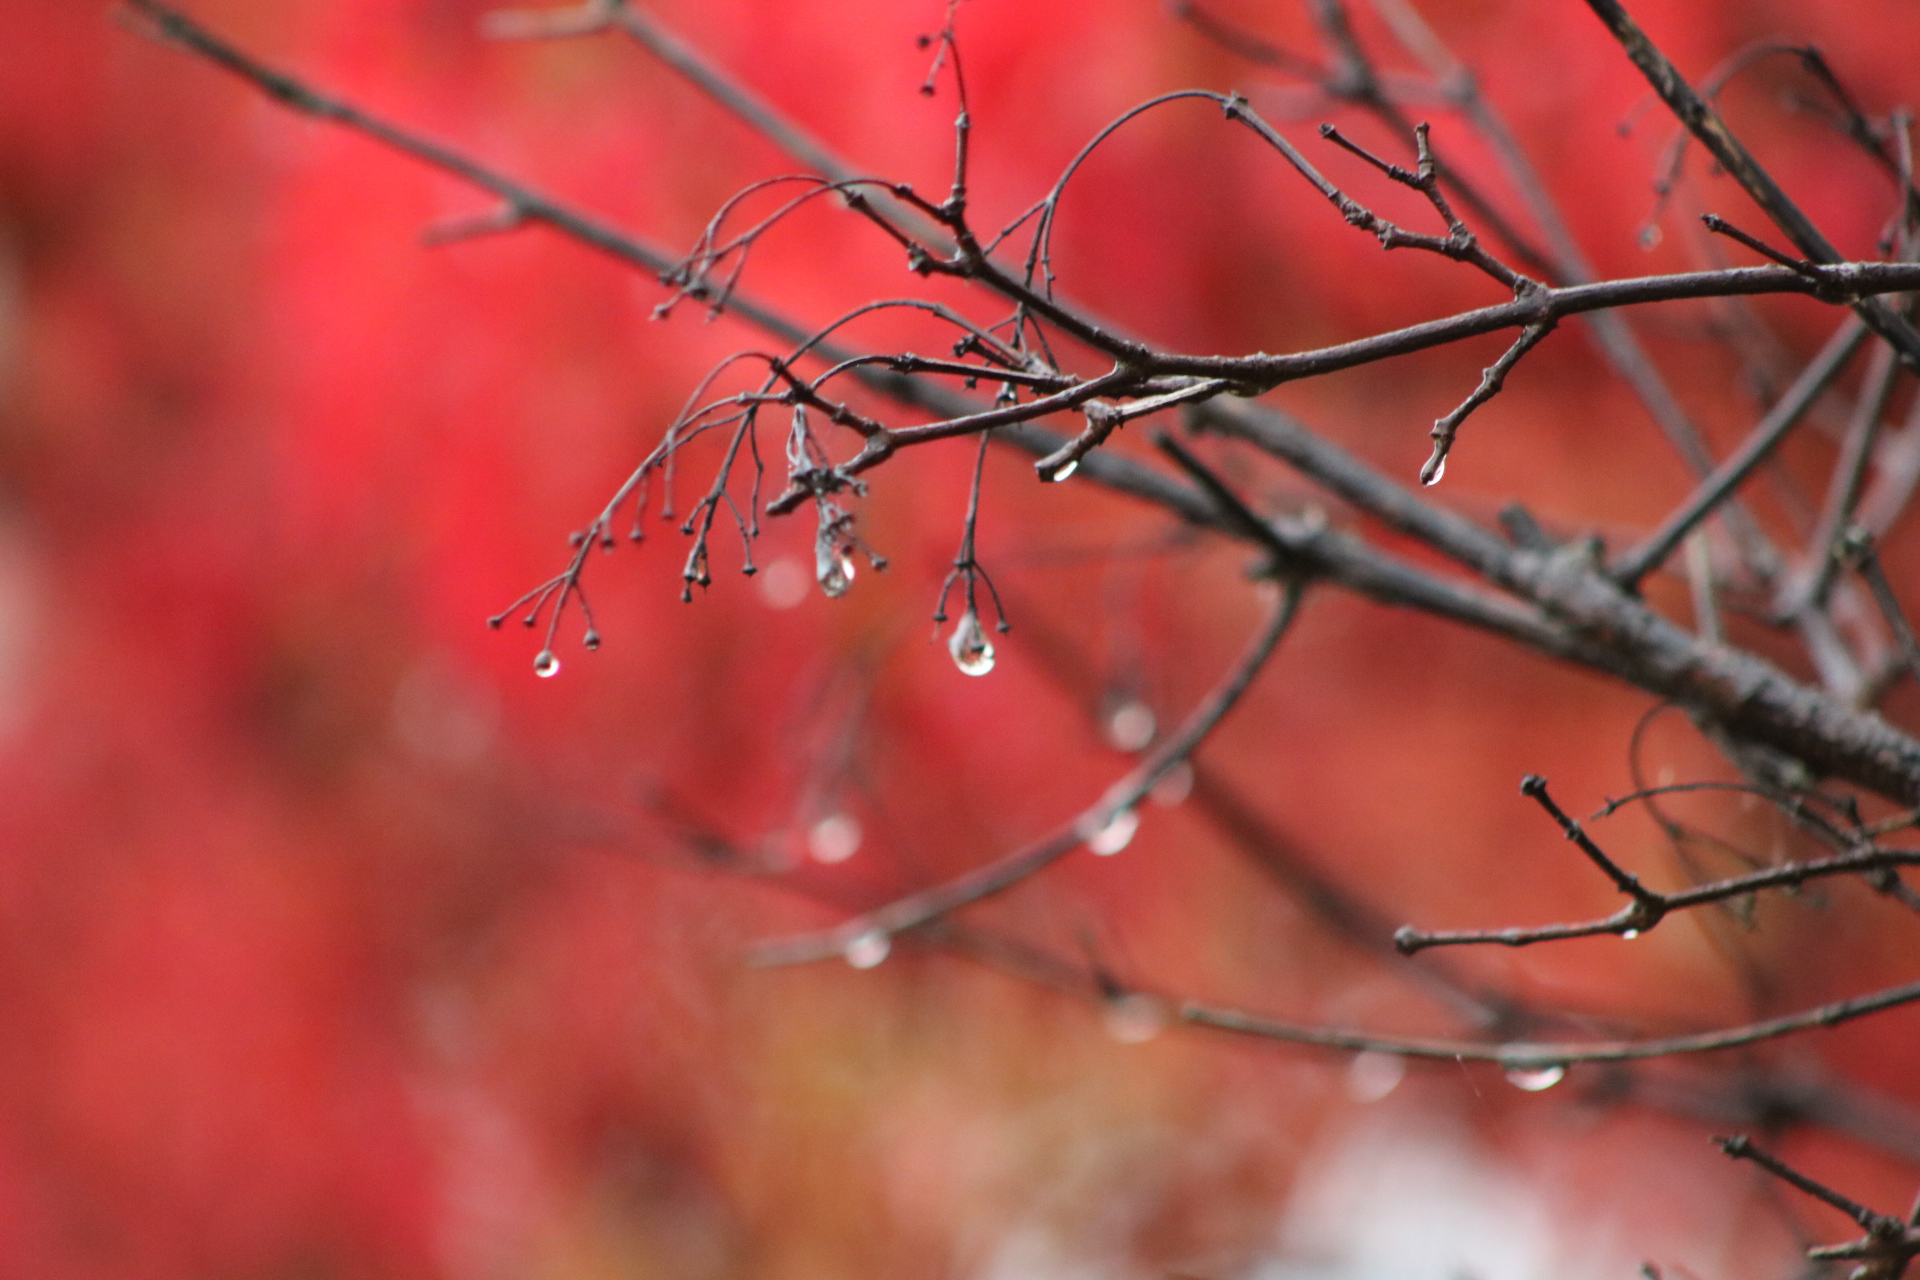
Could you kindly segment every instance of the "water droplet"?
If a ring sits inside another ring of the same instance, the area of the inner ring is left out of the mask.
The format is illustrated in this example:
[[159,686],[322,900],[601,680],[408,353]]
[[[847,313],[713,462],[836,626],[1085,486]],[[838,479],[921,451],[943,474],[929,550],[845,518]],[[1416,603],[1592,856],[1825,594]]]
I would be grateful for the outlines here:
[[855,576],[855,566],[852,558],[830,539],[820,539],[816,545],[816,576],[823,593],[832,599],[845,595]]
[[1165,807],[1174,807],[1184,802],[1192,792],[1194,775],[1191,765],[1183,760],[1174,765],[1150,790],[1149,796],[1155,803]]
[[1421,483],[1426,486],[1437,485],[1445,476],[1447,460],[1446,453],[1437,447],[1434,453],[1423,467],[1420,474]]
[[1055,470],[1051,477],[1051,481],[1057,483],[1066,481],[1078,470],[1079,460],[1075,459],[1067,462]]
[[862,827],[857,817],[842,813],[834,813],[820,819],[811,829],[808,836],[808,851],[817,862],[830,865],[846,861],[860,848],[863,837]]
[[1661,243],[1663,238],[1663,231],[1657,223],[1649,223],[1642,228],[1637,237],[1640,248],[1645,251],[1651,251]]
[[534,671],[537,676],[543,678],[551,678],[558,674],[562,663],[550,649],[543,649],[536,657],[534,661]]
[[1562,1064],[1547,1064],[1535,1067],[1512,1067],[1505,1072],[1506,1080],[1516,1088],[1529,1092],[1539,1092],[1549,1089],[1563,1080],[1567,1070]]
[[1356,1055],[1349,1065],[1345,1082],[1346,1092],[1352,1101],[1363,1104],[1381,1101],[1397,1088],[1406,1075],[1406,1059],[1398,1054],[1375,1050],[1367,1050]]
[[981,626],[976,612],[970,607],[958,621],[948,641],[949,651],[957,667],[963,673],[972,676],[983,676],[993,669],[995,662],[994,648]]
[[1620,936],[1625,940],[1632,940],[1641,936],[1641,930],[1633,927],[1623,931]]
[[597,631],[588,630],[583,637],[583,644],[590,651],[599,649],[603,640]]
[[847,944],[843,953],[848,965],[861,970],[874,968],[886,959],[891,949],[890,938],[885,932],[877,929],[863,933]]
[[1115,708],[1107,719],[1106,736],[1109,744],[1117,750],[1128,752],[1136,752],[1144,749],[1152,742],[1157,730],[1157,719],[1152,709],[1138,699],[1129,699]]
[[1165,1000],[1145,993],[1127,993],[1106,1001],[1102,1016],[1104,1027],[1110,1037],[1120,1044],[1140,1044],[1156,1038],[1173,1021],[1173,1015]]
[[1131,841],[1139,825],[1139,815],[1131,807],[1114,811],[1103,826],[1086,837],[1087,846],[1095,854],[1101,856],[1111,856],[1123,850]]

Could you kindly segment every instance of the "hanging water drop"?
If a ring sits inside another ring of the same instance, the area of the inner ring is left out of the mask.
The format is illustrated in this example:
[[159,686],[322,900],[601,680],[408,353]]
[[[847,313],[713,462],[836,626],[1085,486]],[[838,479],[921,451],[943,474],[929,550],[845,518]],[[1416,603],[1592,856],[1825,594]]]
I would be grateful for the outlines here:
[[1111,856],[1123,850],[1131,841],[1139,825],[1139,816],[1133,808],[1123,808],[1113,812],[1103,826],[1086,837],[1087,846],[1095,854],[1101,856]]
[[1644,251],[1650,251],[1658,246],[1663,238],[1663,231],[1657,223],[1648,223],[1642,228],[1637,237],[1640,248]]
[[596,650],[601,646],[602,638],[596,630],[588,630],[583,637],[583,644],[589,650]]
[[1120,1044],[1140,1044],[1156,1038],[1172,1021],[1173,1015],[1165,1000],[1149,994],[1135,992],[1123,994],[1108,1000],[1103,1010],[1102,1019],[1107,1035]]
[[1508,1082],[1518,1089],[1529,1092],[1542,1092],[1561,1082],[1566,1074],[1566,1068],[1560,1064],[1547,1064],[1533,1067],[1515,1066],[1504,1072]]
[[1108,743],[1117,750],[1125,752],[1141,751],[1151,744],[1157,730],[1157,720],[1152,708],[1137,699],[1128,699],[1117,706],[1108,717],[1105,728]]
[[1352,1101],[1363,1104],[1377,1102],[1388,1096],[1400,1085],[1406,1074],[1406,1060],[1402,1055],[1378,1050],[1367,1050],[1356,1055],[1349,1065],[1345,1080],[1346,1092]]
[[972,676],[983,676],[993,669],[995,662],[994,648],[981,625],[976,612],[970,607],[958,621],[948,641],[949,651],[957,667],[963,673]]
[[886,959],[891,949],[890,937],[884,932],[876,929],[859,935],[847,944],[843,954],[848,964],[854,968],[863,970],[874,968]]
[[1079,459],[1072,459],[1055,469],[1050,478],[1052,482],[1057,483],[1066,481],[1077,471],[1079,464]]
[[817,862],[830,865],[846,861],[860,848],[864,836],[859,819],[849,814],[834,813],[820,819],[811,829],[808,836],[808,851]]
[[1620,936],[1625,940],[1632,940],[1637,938],[1641,935],[1641,931],[1637,928],[1630,928],[1623,931]]
[[534,661],[534,670],[536,675],[541,678],[551,678],[558,674],[562,663],[550,649],[543,649],[536,657]]
[[845,595],[855,576],[855,566],[853,560],[831,538],[822,538],[816,542],[816,576],[823,593],[832,599]]
[[1422,469],[1420,475],[1421,483],[1426,486],[1437,485],[1444,477],[1446,471],[1447,457],[1445,450],[1436,447],[1435,452]]

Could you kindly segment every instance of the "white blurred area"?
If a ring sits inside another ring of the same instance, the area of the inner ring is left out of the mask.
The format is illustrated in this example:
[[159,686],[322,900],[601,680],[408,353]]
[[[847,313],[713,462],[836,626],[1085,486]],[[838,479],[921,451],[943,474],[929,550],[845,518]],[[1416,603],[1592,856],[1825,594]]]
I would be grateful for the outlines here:
[[1557,1240],[1552,1218],[1536,1184],[1494,1161],[1464,1125],[1451,1125],[1425,1107],[1391,1105],[1358,1113],[1350,1125],[1328,1134],[1323,1146],[1305,1159],[1282,1219],[1276,1256],[1252,1271],[1259,1280],[1574,1280],[1581,1276],[1634,1276],[1638,1260]]
[[1438,1104],[1432,1090],[1413,1090],[1350,1110],[1328,1123],[1315,1147],[1304,1154],[1291,1193],[1274,1207],[1272,1234],[1252,1248],[1221,1244],[1164,1265],[1145,1265],[1129,1247],[1173,1182],[1199,1174],[1194,1162],[1231,1165],[1233,1152],[1260,1140],[1259,1132],[1238,1132],[1249,1116],[1241,1115],[1208,1135],[1166,1133],[1147,1125],[1127,1139],[1112,1134],[1099,1172],[1069,1173],[1052,1191],[1063,1203],[1084,1196],[1077,1214],[1043,1198],[1028,1206],[1028,1215],[997,1241],[974,1274],[982,1280],[1114,1280],[1455,1280],[1638,1280],[1649,1235],[1585,1211],[1557,1180],[1504,1163],[1459,1115]]

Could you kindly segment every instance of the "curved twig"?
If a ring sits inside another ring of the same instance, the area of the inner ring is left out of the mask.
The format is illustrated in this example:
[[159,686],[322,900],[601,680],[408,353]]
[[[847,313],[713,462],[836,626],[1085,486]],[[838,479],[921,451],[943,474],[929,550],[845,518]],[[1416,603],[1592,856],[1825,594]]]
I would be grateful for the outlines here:
[[1272,655],[1296,615],[1307,584],[1303,577],[1286,578],[1267,620],[1251,645],[1217,688],[1189,716],[1183,724],[1079,815],[1031,844],[956,879],[907,896],[820,933],[768,942],[753,949],[752,962],[763,967],[804,963],[846,955],[851,947],[911,930],[1013,887],[1128,817],[1144,797],[1204,741],[1237,702]]

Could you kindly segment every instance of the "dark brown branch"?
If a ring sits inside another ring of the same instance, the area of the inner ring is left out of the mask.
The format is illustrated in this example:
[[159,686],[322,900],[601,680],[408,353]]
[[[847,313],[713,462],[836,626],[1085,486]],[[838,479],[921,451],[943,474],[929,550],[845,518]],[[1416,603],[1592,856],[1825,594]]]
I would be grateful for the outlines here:
[[[1374,6],[1405,48],[1428,67],[1443,94],[1458,108],[1493,151],[1548,244],[1545,255],[1530,245],[1463,175],[1435,156],[1436,172],[1482,225],[1505,243],[1529,270],[1554,286],[1591,283],[1597,278],[1556,204],[1503,119],[1482,94],[1473,71],[1454,57],[1412,7],[1401,0],[1375,0]],[[1714,466],[1703,438],[1641,344],[1624,314],[1597,310],[1580,317],[1598,348],[1697,476],[1706,476]],[[1343,75],[1305,76],[1330,94],[1369,109],[1397,136],[1409,136],[1412,123],[1383,92],[1347,22],[1324,20],[1338,4],[1328,3],[1315,10],[1324,34],[1338,48]],[[1744,508],[1734,501],[1722,513],[1749,569],[1765,578],[1778,557]],[[1260,55],[1261,42],[1238,32],[1244,44],[1243,55],[1296,75],[1300,73]],[[1226,44],[1221,33],[1234,31],[1212,18],[1194,24],[1211,38]]]
[[[1507,329],[1515,329],[1604,309],[1701,298],[1774,294],[1816,295],[1823,287],[1788,269],[1769,266],[1692,272],[1537,290],[1520,299],[1313,350],[1282,355],[1218,356],[1152,354],[1141,357],[1142,366],[1162,375],[1226,378],[1239,387],[1262,390]],[[1862,294],[1897,293],[1920,289],[1920,263],[1846,263],[1831,269],[1846,274],[1848,291]]]
[[1322,188],[1349,224],[1375,235],[1384,249],[1417,248],[1475,266],[1518,295],[1535,286],[1487,252],[1450,207],[1440,187],[1426,122],[1415,127],[1417,167],[1413,172],[1383,160],[1342,135],[1332,124],[1321,125],[1321,136],[1369,163],[1392,181],[1420,192],[1439,214],[1449,231],[1445,236],[1409,232],[1375,213],[1335,188]]
[[1393,527],[1432,545],[1501,587],[1535,603],[1541,612],[1525,610],[1509,635],[1529,634],[1531,647],[1621,677],[1740,738],[1761,742],[1804,762],[1817,772],[1847,778],[1909,805],[1920,801],[1920,745],[1873,717],[1861,717],[1824,694],[1799,685],[1753,655],[1702,643],[1602,576],[1585,548],[1571,547],[1549,552],[1518,549],[1458,516],[1431,506],[1339,448],[1278,413],[1234,399],[1212,401],[1195,413],[1195,425],[1247,440],[1300,470],[1307,478]]
[[1267,1039],[1351,1051],[1384,1051],[1418,1058],[1492,1063],[1518,1069],[1629,1061],[1732,1049],[1820,1027],[1829,1027],[1920,1000],[1920,981],[1778,1017],[1720,1030],[1638,1040],[1571,1042],[1513,1042],[1492,1045],[1481,1041],[1398,1037],[1354,1030],[1309,1026],[1190,1001],[1180,1004],[1180,1018],[1190,1024]]
[[1497,395],[1503,388],[1506,376],[1519,361],[1553,329],[1555,323],[1551,320],[1525,327],[1519,337],[1495,363],[1484,370],[1480,384],[1456,409],[1435,422],[1430,436],[1434,441],[1434,451],[1420,473],[1422,484],[1437,484],[1444,475],[1447,460],[1459,427],[1471,413]]
[[[1883,1230],[1887,1221],[1882,1215],[1793,1169],[1780,1160],[1752,1144],[1745,1135],[1737,1135],[1713,1140],[1729,1158],[1748,1160],[1797,1189],[1836,1208],[1869,1232]],[[1892,1219],[1893,1228],[1897,1231],[1901,1224]]]
[[1707,213],[1701,215],[1701,220],[1708,230],[1734,240],[1765,258],[1779,265],[1785,266],[1812,280],[1820,280],[1818,269],[1810,262],[1783,253],[1715,214]]
[[[1844,261],[1842,256],[1735,137],[1713,107],[1695,91],[1627,13],[1620,0],[1587,0],[1588,4],[1671,111],[1812,263],[1823,266]],[[1866,325],[1897,350],[1907,367],[1920,371],[1920,333],[1879,299],[1861,298],[1851,304]]]
[[[1692,710],[1727,733],[1793,756],[1816,772],[1842,777],[1910,805],[1920,800],[1920,745],[1874,718],[1857,716],[1818,692],[1803,688],[1751,655],[1707,649],[1576,561],[1511,550],[1497,538],[1427,506],[1305,431],[1274,430],[1274,419],[1237,400],[1209,402],[1210,421],[1238,422],[1255,442],[1290,461],[1340,495],[1398,525],[1444,541],[1491,581],[1531,603],[1502,602],[1412,568],[1328,528],[1278,530],[1323,575],[1382,602],[1434,612],[1623,679]],[[1596,307],[1727,292],[1807,291],[1814,286],[1788,269],[1767,267],[1540,291],[1530,299],[1303,356],[1220,359],[1161,357],[1135,373],[1225,377],[1239,386],[1244,375],[1281,380],[1431,346],[1443,341]],[[319,95],[238,53],[156,0],[136,0],[166,35],[286,102],[356,129],[515,203],[531,217],[656,274],[671,264],[667,255],[562,208],[458,155]],[[1221,528],[1217,504],[1148,467],[1095,450],[1081,462],[1088,477],[1157,503],[1197,524]],[[974,413],[967,398],[923,380],[862,365],[852,373],[877,391],[953,420]],[[834,364],[850,358],[752,299],[736,298],[732,312]],[[1911,289],[1920,279],[1920,268],[1896,263],[1849,266],[1861,288]],[[1000,427],[995,436],[1043,457],[1066,443],[1058,434],[1018,420]],[[976,429],[1004,421],[975,417]],[[1156,393],[1171,389],[1148,378]]]
[[1561,828],[1566,838],[1574,842],[1591,861],[1614,882],[1617,889],[1632,898],[1649,917],[1645,927],[1652,927],[1665,907],[1662,896],[1646,888],[1637,878],[1620,867],[1588,836],[1580,824],[1567,815],[1550,796],[1546,780],[1538,775],[1528,775],[1521,783],[1522,794],[1536,801]]
[[1493,944],[1514,947],[1575,938],[1606,935],[1633,937],[1672,912],[1740,898],[1767,889],[1795,887],[1823,878],[1844,875],[1861,875],[1873,880],[1903,866],[1920,866],[1920,850],[1874,849],[1817,860],[1785,864],[1668,894],[1642,889],[1649,907],[1640,910],[1641,899],[1606,918],[1576,923],[1492,930],[1424,932],[1404,927],[1395,934],[1396,947],[1407,954],[1441,946]]
[[[1338,70],[1328,70],[1281,49],[1184,0],[1174,7],[1174,14],[1206,38],[1245,59],[1309,83],[1332,98],[1373,112],[1395,136],[1412,137],[1415,124],[1386,92],[1348,26],[1323,5],[1315,12],[1323,33],[1335,47],[1341,64]],[[1479,224],[1503,243],[1529,270],[1541,275],[1553,275],[1553,264],[1460,170],[1435,155],[1436,173]]]
[[1808,1249],[1807,1257],[1814,1261],[1857,1259],[1865,1263],[1853,1273],[1854,1280],[1898,1280],[1916,1254],[1920,1254],[1920,1232],[1898,1217],[1879,1213],[1801,1172],[1754,1145],[1743,1134],[1714,1140],[1730,1158],[1749,1160],[1774,1177],[1836,1209],[1855,1221],[1865,1233],[1862,1239],[1842,1245]]

